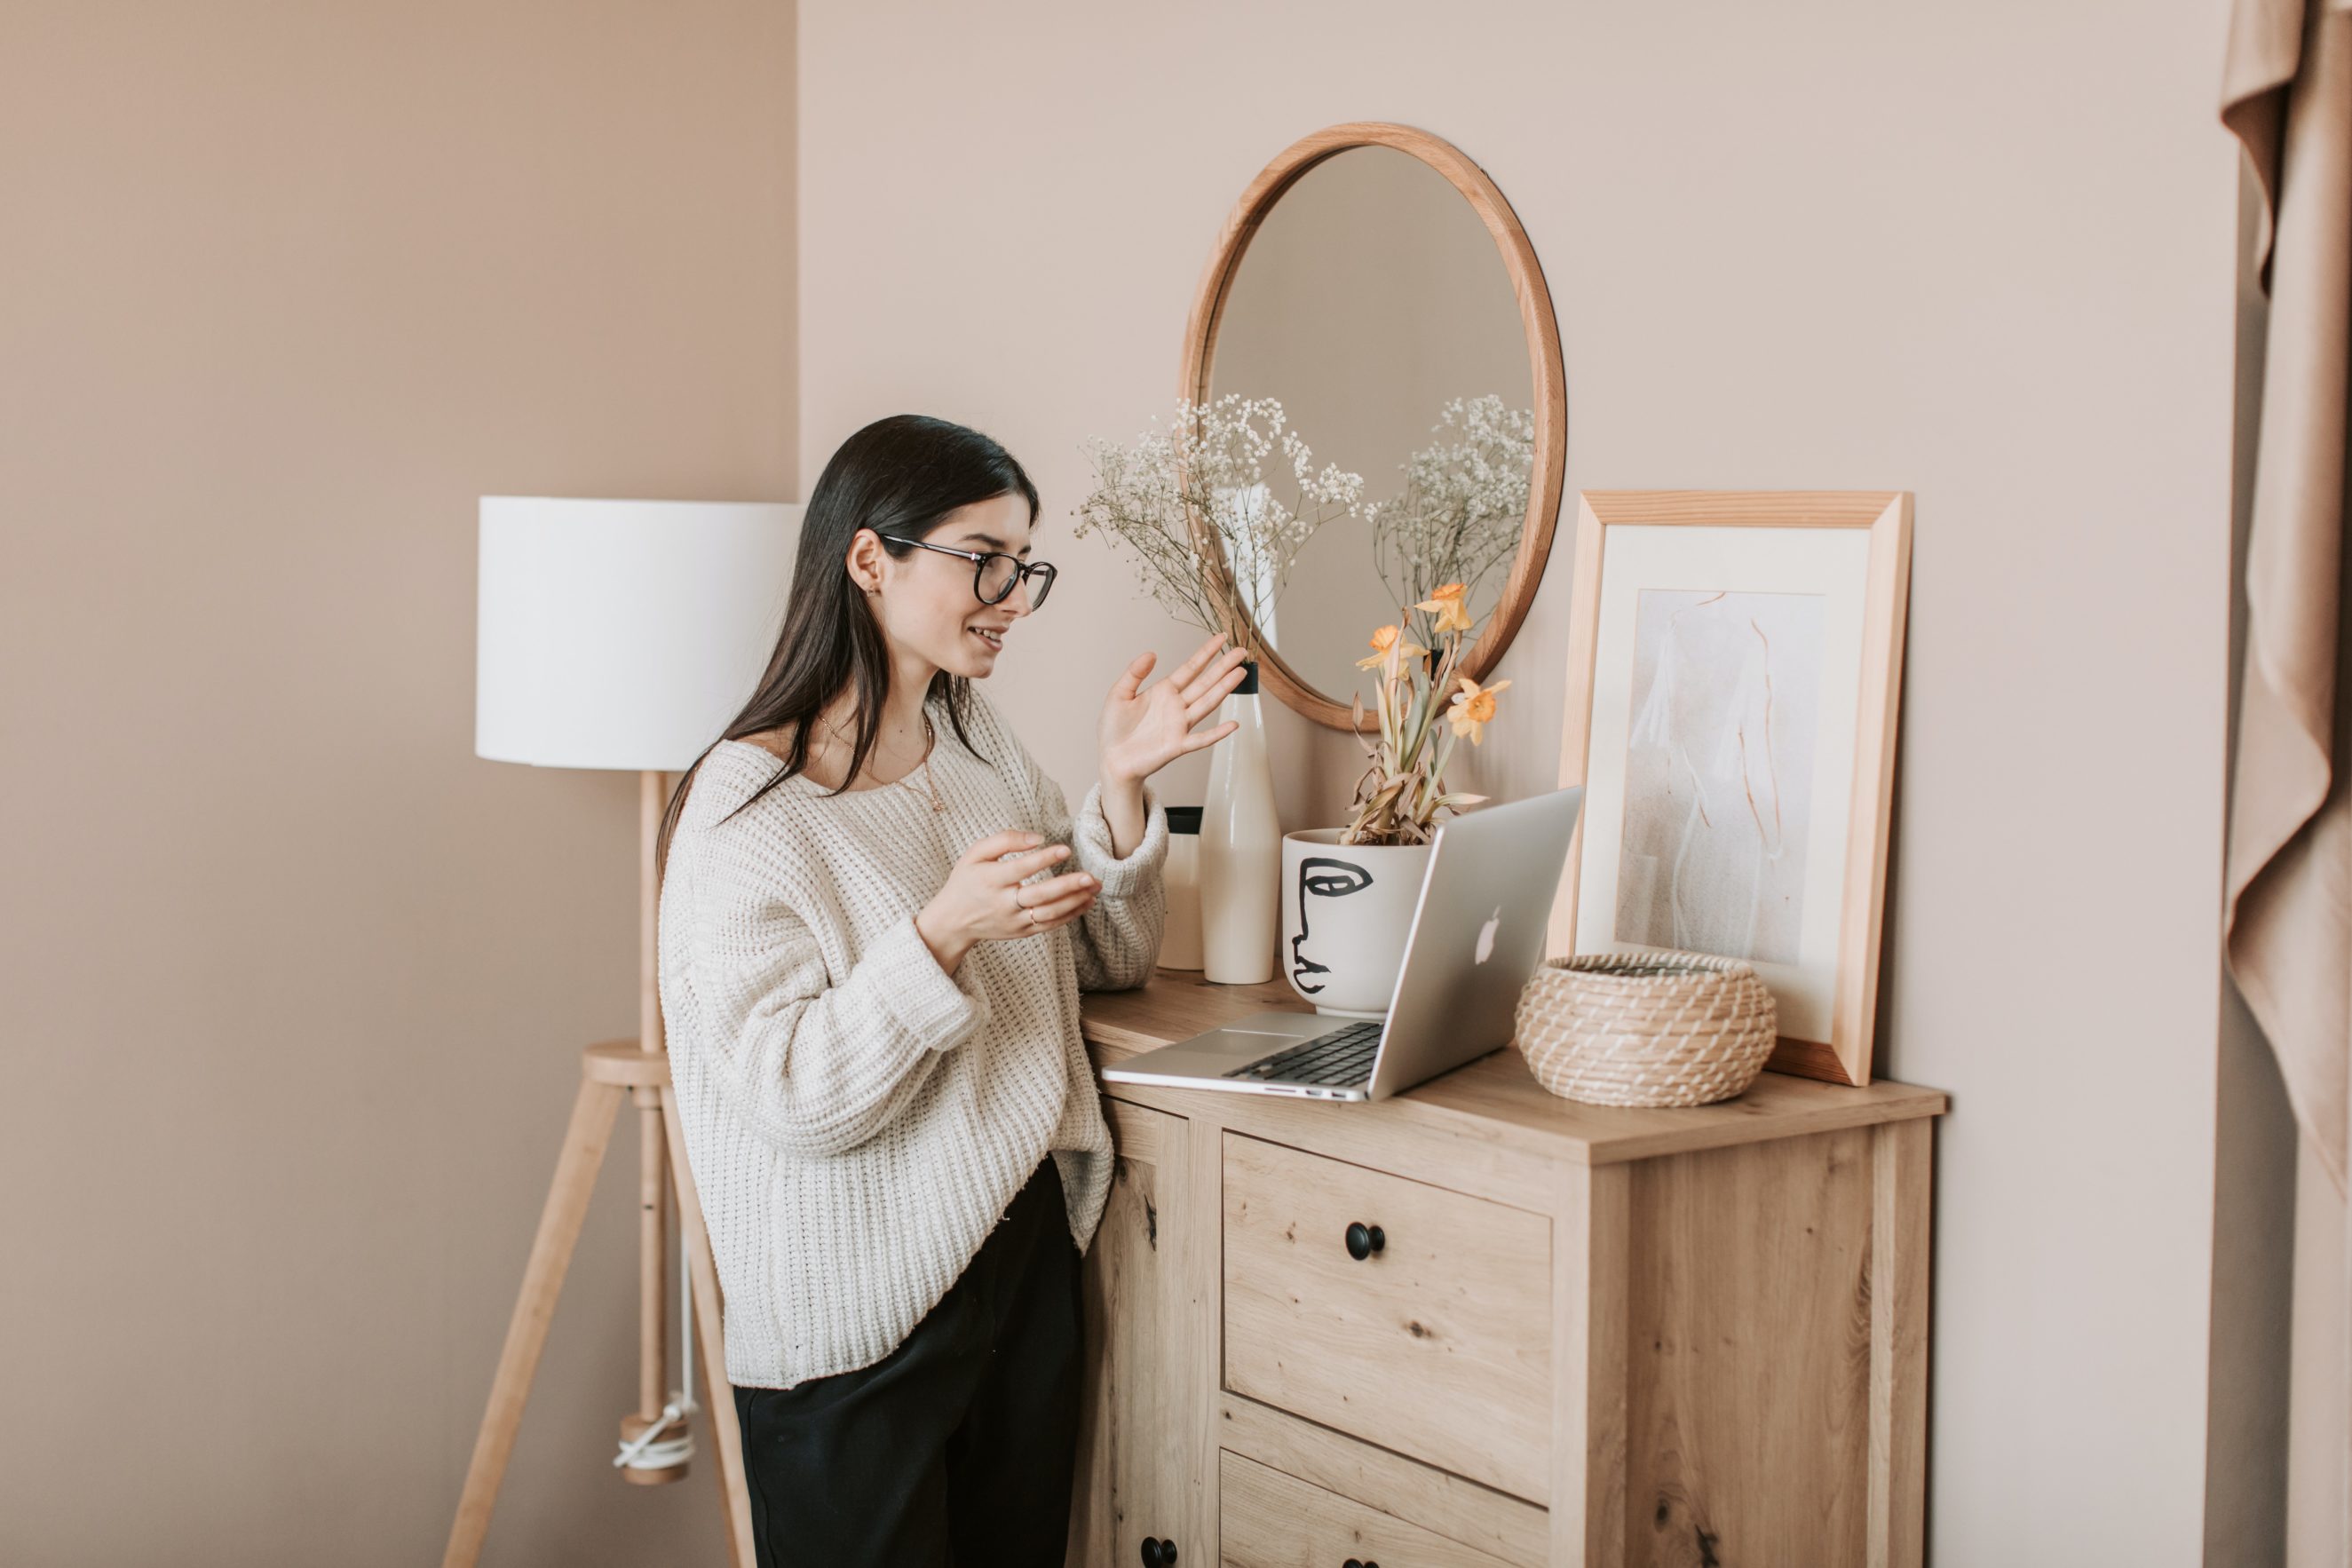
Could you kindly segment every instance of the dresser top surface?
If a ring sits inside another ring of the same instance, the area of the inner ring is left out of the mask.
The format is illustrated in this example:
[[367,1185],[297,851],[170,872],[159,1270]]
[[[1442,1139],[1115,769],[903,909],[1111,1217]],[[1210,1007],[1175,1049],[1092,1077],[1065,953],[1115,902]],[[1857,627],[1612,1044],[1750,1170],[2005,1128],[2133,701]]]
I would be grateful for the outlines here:
[[[1863,1088],[1839,1085],[1767,1071],[1740,1097],[1697,1108],[1632,1109],[1585,1105],[1553,1095],[1534,1079],[1521,1053],[1507,1045],[1385,1101],[1371,1105],[1284,1101],[1305,1115],[1398,1116],[1483,1133],[1545,1155],[1599,1164],[1941,1114],[1948,1106],[1943,1091],[1880,1079]],[[1081,994],[1083,1029],[1097,1068],[1218,1026],[1229,1019],[1265,1008],[1312,1012],[1280,978],[1255,985],[1209,984],[1198,973],[1161,970],[1139,989]],[[1220,1090],[1165,1090],[1224,1098]]]

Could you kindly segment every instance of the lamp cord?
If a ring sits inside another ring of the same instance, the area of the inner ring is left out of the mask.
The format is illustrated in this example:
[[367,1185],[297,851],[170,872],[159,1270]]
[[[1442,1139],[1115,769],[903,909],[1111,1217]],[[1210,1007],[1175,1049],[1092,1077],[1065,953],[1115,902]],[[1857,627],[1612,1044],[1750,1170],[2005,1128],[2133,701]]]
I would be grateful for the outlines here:
[[665,1406],[660,1418],[630,1441],[623,1444],[613,1462],[614,1467],[644,1469],[669,1469],[683,1465],[692,1458],[695,1446],[690,1426],[676,1438],[656,1442],[656,1437],[673,1424],[692,1415],[699,1408],[693,1397],[694,1379],[693,1294],[689,1264],[685,1247],[681,1244],[679,1259],[681,1296],[680,1333],[683,1387]]

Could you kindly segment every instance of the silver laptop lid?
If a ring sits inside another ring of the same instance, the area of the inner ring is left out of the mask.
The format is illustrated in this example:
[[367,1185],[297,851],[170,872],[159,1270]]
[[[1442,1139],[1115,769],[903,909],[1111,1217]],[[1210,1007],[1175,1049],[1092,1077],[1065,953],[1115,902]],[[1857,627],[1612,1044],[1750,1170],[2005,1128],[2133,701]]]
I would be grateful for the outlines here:
[[1438,828],[1391,1000],[1369,1097],[1379,1100],[1506,1044],[1512,1038],[1517,998],[1544,957],[1552,906],[1560,884],[1583,791],[1580,784],[1450,818]]

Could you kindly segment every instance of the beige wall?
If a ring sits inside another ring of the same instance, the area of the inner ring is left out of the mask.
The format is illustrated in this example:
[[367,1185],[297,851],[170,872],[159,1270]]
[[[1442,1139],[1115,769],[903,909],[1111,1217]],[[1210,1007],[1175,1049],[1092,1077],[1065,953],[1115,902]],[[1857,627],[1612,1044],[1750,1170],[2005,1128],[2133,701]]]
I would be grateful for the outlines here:
[[[1,976],[10,1115],[0,1143],[1,1560],[15,1565],[412,1564],[437,1560],[574,1086],[580,1047],[635,1030],[635,778],[488,763],[471,755],[476,497],[498,492],[780,499],[794,494],[793,12],[789,4],[16,4],[0,8],[0,729]],[[606,1468],[615,1421],[634,1402],[634,1135],[623,1128],[556,1323],[486,1558],[494,1564],[716,1562],[720,1535],[710,1481],[642,1491]]]
[[[801,20],[803,471],[867,418],[911,408],[979,424],[1030,463],[1049,500],[1041,552],[1072,568],[1050,611],[1023,628],[995,680],[1043,762],[1082,788],[1102,690],[1132,651],[1188,648],[1098,542],[1068,540],[1086,436],[1129,437],[1171,395],[1190,292],[1227,207],[1265,160],[1299,133],[1345,119],[1393,118],[1444,134],[1481,163],[1514,203],[1549,275],[1570,379],[1569,487],[1906,487],[1919,498],[1881,1070],[1952,1091],[1939,1142],[1929,1533],[1940,1563],[2190,1563],[2202,1556],[2219,989],[2216,959],[2226,698],[2237,152],[2215,122],[2221,0],[1927,7],[1832,3],[1626,6],[1210,4],[1136,10],[1048,1],[928,11],[806,0]],[[1515,679],[1469,786],[1512,797],[1553,783],[1570,574],[1561,550],[1502,675]],[[1273,713],[1285,826],[1334,821],[1360,752]],[[1170,800],[1199,799],[1205,757],[1161,775]]]
[[[1274,151],[1324,122],[1390,117],[1452,138],[1511,196],[1550,276],[1570,382],[1570,486],[1905,486],[1920,498],[1882,1070],[1954,1092],[1939,1143],[1931,1536],[1943,1563],[2195,1561],[2204,1492],[2228,542],[2234,152],[2212,121],[2220,0],[2055,7],[1206,5],[1135,13],[1045,2],[924,11],[812,2],[799,21],[799,278],[795,278],[794,22],[788,5],[197,6],[14,4],[0,16],[0,725],[8,835],[0,963],[15,1118],[0,1146],[11,1414],[0,1429],[5,1556],[48,1564],[430,1561],[446,1524],[583,1044],[633,1027],[630,781],[482,763],[470,757],[474,498],[488,491],[785,499],[865,419],[915,408],[982,425],[1034,467],[1068,584],[1005,658],[999,693],[1049,767],[1082,786],[1101,689],[1132,650],[1188,648],[1096,542],[1067,540],[1085,436],[1128,437],[1172,395],[1186,301],[1226,206]],[[601,1188],[492,1537],[492,1563],[709,1560],[717,1544],[708,1479],[643,1494],[604,1473],[607,1430],[632,1396],[627,1176]],[[1509,797],[1551,784],[1569,582],[1563,548],[1503,675],[1516,679],[1467,785]],[[1360,753],[1274,710],[1286,826],[1331,821]],[[1169,799],[1198,799],[1205,758],[1161,776]]]

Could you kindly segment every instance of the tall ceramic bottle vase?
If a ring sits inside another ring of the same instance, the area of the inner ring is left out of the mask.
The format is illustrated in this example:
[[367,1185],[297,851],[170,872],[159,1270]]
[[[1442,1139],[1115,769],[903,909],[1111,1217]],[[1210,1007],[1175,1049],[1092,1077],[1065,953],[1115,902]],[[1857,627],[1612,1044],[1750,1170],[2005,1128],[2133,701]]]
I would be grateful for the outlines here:
[[1236,721],[1239,726],[1213,747],[1200,834],[1199,869],[1203,978],[1211,983],[1242,984],[1264,983],[1273,978],[1279,930],[1281,843],[1258,689],[1256,664],[1246,660],[1244,679],[1224,700],[1216,721]]

